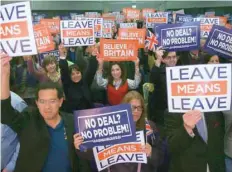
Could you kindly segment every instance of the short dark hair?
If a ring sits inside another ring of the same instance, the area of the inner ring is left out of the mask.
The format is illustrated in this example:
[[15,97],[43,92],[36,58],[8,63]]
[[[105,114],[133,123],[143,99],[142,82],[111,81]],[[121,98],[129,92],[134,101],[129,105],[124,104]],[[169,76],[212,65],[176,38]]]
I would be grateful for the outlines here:
[[69,75],[71,76],[73,70],[75,70],[81,72],[82,75],[82,71],[81,68],[76,64],[72,64],[74,65],[69,66]]
[[35,95],[36,100],[38,100],[39,95],[38,97],[38,95],[40,90],[55,89],[57,91],[57,95],[59,99],[63,98],[64,96],[63,88],[61,87],[59,83],[55,83],[50,81],[46,82],[43,82],[39,84],[36,90]]

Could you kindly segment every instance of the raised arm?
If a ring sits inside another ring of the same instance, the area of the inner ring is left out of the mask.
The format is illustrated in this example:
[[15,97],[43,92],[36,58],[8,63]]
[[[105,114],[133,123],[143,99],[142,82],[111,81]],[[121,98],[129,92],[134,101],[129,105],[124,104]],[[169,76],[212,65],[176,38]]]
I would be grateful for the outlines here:
[[97,85],[102,87],[106,88],[108,84],[108,80],[103,78],[102,74],[103,76],[103,63],[104,63],[103,59],[99,58],[97,58],[98,63],[99,65],[98,64],[98,69],[96,73],[96,77]]
[[1,64],[1,96],[0,94],[1,102],[1,123],[4,124],[8,125],[10,127],[18,134],[19,134],[22,128],[22,126],[24,122],[24,117],[21,115],[15,110],[13,108],[11,105],[10,88],[9,80],[10,78],[10,65],[9,61],[12,59],[9,56],[4,53],[1,52],[0,56]]
[[61,76],[62,83],[65,91],[67,90],[69,85],[71,82],[70,76],[69,73],[69,68],[68,63],[66,59],[66,54],[63,50],[64,48],[62,44],[58,46],[60,47],[59,48],[60,58],[59,65]]
[[128,79],[127,78],[129,88],[131,89],[135,89],[138,88],[139,85],[141,81],[141,75],[139,69],[139,59],[138,59],[134,62],[135,64],[135,73],[134,80]]
[[41,78],[43,78],[45,74],[45,72],[41,71],[35,69],[33,59],[32,61],[32,56],[28,56],[26,57],[27,61],[27,65],[28,71],[32,74],[39,80],[41,80]]
[[193,143],[195,135],[195,134],[198,135],[196,131],[195,125],[201,118],[200,112],[195,110],[194,111],[190,111],[185,113],[184,115],[178,114],[171,114],[167,112],[166,111],[165,118],[165,130],[168,141],[169,146],[171,153],[173,153],[177,154],[181,151],[182,152],[189,148],[189,146]]
[[89,59],[87,69],[84,75],[84,78],[86,82],[89,86],[91,85],[97,70],[98,64],[97,59],[96,61],[96,56],[91,56]]

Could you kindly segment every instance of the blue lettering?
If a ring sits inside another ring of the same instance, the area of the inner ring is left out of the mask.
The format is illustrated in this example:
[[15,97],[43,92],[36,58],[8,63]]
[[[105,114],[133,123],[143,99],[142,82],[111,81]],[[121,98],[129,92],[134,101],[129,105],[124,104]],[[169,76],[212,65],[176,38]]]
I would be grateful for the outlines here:
[[114,157],[109,157],[111,158],[107,158],[109,159],[107,160],[109,165],[114,163]]
[[212,73],[210,75],[206,67],[204,67],[205,70],[209,78],[212,79],[213,74],[214,75],[216,68],[217,67],[214,67]]
[[127,154],[125,154],[127,158],[128,158],[131,162],[134,156],[134,154],[131,155],[131,157]]
[[173,78],[173,72],[171,68],[170,70],[170,74],[171,80],[178,80],[178,78]]
[[5,8],[5,11],[7,16],[9,20],[11,20],[15,6],[14,5],[11,9],[10,15],[8,12],[7,8]]
[[188,80],[190,78],[186,77],[183,76],[188,75],[188,72],[184,73],[183,71],[185,71],[189,69],[187,68],[183,68],[181,69],[180,70],[180,80]]
[[116,158],[116,162],[121,161],[119,160],[125,161],[125,160],[122,155],[118,155],[117,160]]
[[191,108],[189,107],[185,107],[188,106],[190,105],[189,101],[190,103],[190,98],[182,98],[181,101],[181,106],[183,110],[191,110]]
[[[20,17],[20,13],[25,14],[25,10],[24,9],[25,9],[25,5],[18,5],[20,6],[16,6],[16,11],[17,11],[16,15],[17,13],[17,18],[20,19],[26,18],[26,16],[25,15],[21,15]],[[24,8],[22,10],[18,9],[20,8],[22,7]]]
[[206,99],[207,104],[211,110],[211,108],[212,108],[215,103],[215,102],[217,98],[215,97],[213,100],[212,104],[211,105],[209,101],[207,97]]
[[142,163],[143,159],[143,155],[141,154],[136,154],[135,156],[137,161],[141,161]]
[[192,75],[191,79],[193,79],[195,77],[201,77],[199,78],[204,79],[201,73],[198,68],[195,68]]
[[[221,67],[218,67],[218,78],[227,78],[226,74],[227,72],[226,73],[227,67],[225,66]],[[224,69],[224,70],[223,71],[223,69]],[[223,76],[223,74],[224,74],[224,75]]]
[[194,104],[192,109],[194,110],[197,106],[198,107],[201,109],[204,109],[204,107],[200,99],[198,98],[197,98]]
[[107,164],[105,165],[104,166],[100,160],[100,164],[101,168],[103,168],[107,166]]
[[180,110],[180,108],[176,108],[175,106],[174,99],[170,99],[172,100],[172,105],[173,109],[178,110]]
[[226,97],[219,97],[218,100],[218,108],[226,108]]

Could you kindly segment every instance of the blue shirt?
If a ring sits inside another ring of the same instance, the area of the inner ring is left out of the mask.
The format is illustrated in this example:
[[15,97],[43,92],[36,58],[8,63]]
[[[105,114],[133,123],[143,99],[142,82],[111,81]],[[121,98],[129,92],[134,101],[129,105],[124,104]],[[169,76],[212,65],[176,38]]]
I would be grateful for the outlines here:
[[71,172],[71,165],[69,157],[68,143],[65,129],[63,120],[61,120],[59,124],[54,129],[49,126],[47,126],[50,136],[50,144],[49,151],[46,162],[45,163],[42,172]]
[[[19,151],[20,147],[20,145],[18,141],[17,135],[9,126],[2,124],[1,125],[1,168],[3,169],[5,168],[10,172],[14,171],[15,166]],[[16,94],[12,92],[11,93],[11,106],[16,110],[19,112],[22,112],[27,106],[27,105],[23,99]]]

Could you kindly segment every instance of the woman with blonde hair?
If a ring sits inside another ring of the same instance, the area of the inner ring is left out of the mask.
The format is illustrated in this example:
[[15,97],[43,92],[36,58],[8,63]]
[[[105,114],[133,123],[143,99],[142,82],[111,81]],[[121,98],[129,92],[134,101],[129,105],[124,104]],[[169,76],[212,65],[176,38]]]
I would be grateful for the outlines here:
[[[155,172],[158,166],[163,162],[163,158],[164,154],[161,147],[162,147],[161,142],[158,137],[155,137],[155,132],[157,131],[154,123],[146,120],[146,114],[144,100],[140,93],[136,91],[129,91],[124,97],[121,103],[126,103],[131,104],[133,119],[136,124],[136,130],[139,131],[144,131],[146,144],[142,149],[146,154],[148,159],[147,164],[135,163],[122,163],[113,165],[103,171],[110,172]],[[79,146],[82,144],[83,140],[82,136],[79,135],[81,134],[75,134],[74,137],[74,144],[76,149],[79,149]]]

